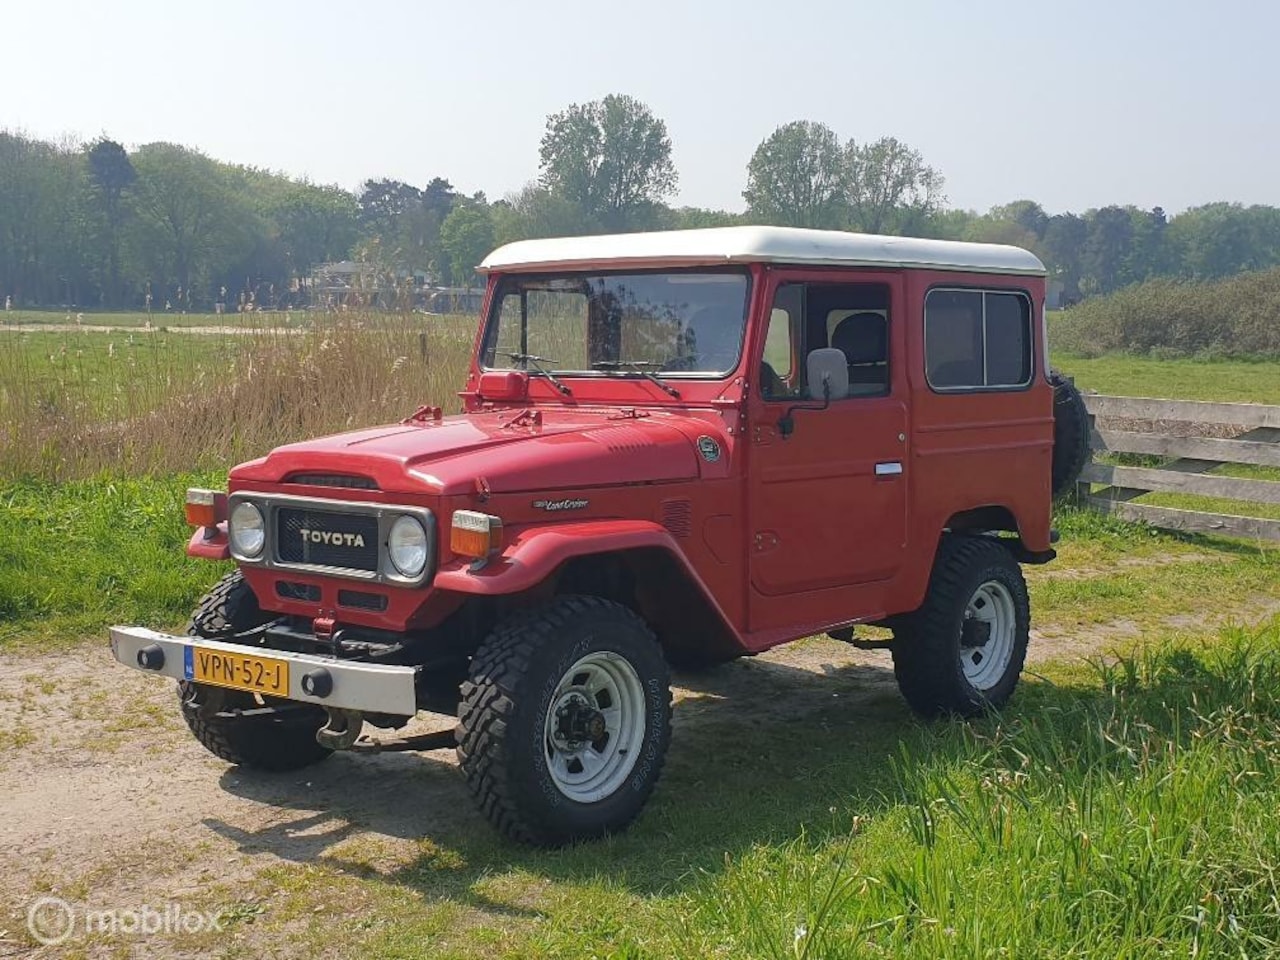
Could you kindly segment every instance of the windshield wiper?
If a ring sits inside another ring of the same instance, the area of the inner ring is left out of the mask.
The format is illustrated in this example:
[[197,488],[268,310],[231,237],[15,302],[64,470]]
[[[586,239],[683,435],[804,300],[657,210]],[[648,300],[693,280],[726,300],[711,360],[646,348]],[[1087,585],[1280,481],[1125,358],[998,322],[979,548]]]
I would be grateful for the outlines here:
[[629,370],[636,373],[652,382],[669,395],[678,400],[681,396],[678,390],[660,378],[646,367],[662,365],[652,361],[630,360],[604,360],[591,363],[592,369],[605,370]]
[[505,354],[511,361],[524,363],[527,371],[528,364],[532,364],[537,372],[546,377],[562,395],[570,396],[572,392],[569,387],[557,378],[550,369],[542,365],[548,363],[553,364],[557,362],[553,359],[526,353],[513,352]]

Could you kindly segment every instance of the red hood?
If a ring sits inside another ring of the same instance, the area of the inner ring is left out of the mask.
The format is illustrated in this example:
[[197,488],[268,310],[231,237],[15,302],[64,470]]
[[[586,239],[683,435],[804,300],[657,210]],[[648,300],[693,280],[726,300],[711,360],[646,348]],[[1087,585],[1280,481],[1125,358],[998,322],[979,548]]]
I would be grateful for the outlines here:
[[[541,423],[528,423],[516,409],[448,417],[442,420],[383,426],[282,446],[263,459],[244,464],[232,471],[232,479],[277,483],[296,473],[335,473],[371,477],[387,492],[454,494],[473,491],[477,477],[483,477],[495,493],[606,486],[611,484],[692,479],[698,475],[699,461],[691,438],[674,424],[683,418],[667,415],[619,418],[617,408],[602,410],[541,408]],[[709,423],[699,420],[697,431],[707,434]]]

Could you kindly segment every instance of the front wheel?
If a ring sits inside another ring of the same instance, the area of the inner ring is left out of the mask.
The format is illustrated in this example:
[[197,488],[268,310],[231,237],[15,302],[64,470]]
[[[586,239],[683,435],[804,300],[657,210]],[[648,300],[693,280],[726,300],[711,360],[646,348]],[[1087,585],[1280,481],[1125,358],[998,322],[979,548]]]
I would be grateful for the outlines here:
[[[318,763],[333,753],[317,742],[315,734],[325,723],[325,713],[321,708],[271,699],[259,701],[250,693],[216,688],[184,681],[177,685],[182,716],[193,735],[207,750],[224,760],[245,768],[269,771],[291,771]],[[223,641],[266,622],[270,616],[261,612],[254,594],[238,570],[225,575],[196,607],[188,627],[188,635]]]
[[498,829],[514,839],[543,846],[557,846],[622,830],[637,816],[655,786],[670,739],[671,701],[668,669],[654,635],[636,614],[620,604],[589,596],[564,596],[535,612],[518,614],[495,630],[474,655],[459,709],[458,756],[463,773],[483,812]]
[[938,552],[924,605],[895,627],[892,647],[895,676],[904,697],[915,712],[929,717],[947,714],[972,716],[1003,706],[1014,692],[1028,648],[1030,611],[1028,591],[1019,565],[999,542],[988,537],[945,537]]

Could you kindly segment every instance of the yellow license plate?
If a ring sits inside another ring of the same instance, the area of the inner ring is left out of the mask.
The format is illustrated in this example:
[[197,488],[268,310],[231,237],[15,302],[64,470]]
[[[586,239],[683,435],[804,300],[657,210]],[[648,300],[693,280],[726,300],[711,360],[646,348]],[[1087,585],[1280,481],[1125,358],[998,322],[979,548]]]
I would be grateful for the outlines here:
[[197,682],[287,698],[289,692],[289,665],[287,661],[251,654],[209,650],[198,647],[187,647],[188,658],[185,672],[188,678]]

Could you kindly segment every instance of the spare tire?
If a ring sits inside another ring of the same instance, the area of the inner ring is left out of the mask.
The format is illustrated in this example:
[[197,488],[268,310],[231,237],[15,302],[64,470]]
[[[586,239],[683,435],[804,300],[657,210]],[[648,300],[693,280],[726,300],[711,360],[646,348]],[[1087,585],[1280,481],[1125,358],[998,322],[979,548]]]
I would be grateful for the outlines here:
[[1080,475],[1089,458],[1089,417],[1082,395],[1070,378],[1055,370],[1050,370],[1049,381],[1054,389],[1054,443],[1052,459],[1052,497],[1057,499],[1071,494]]

